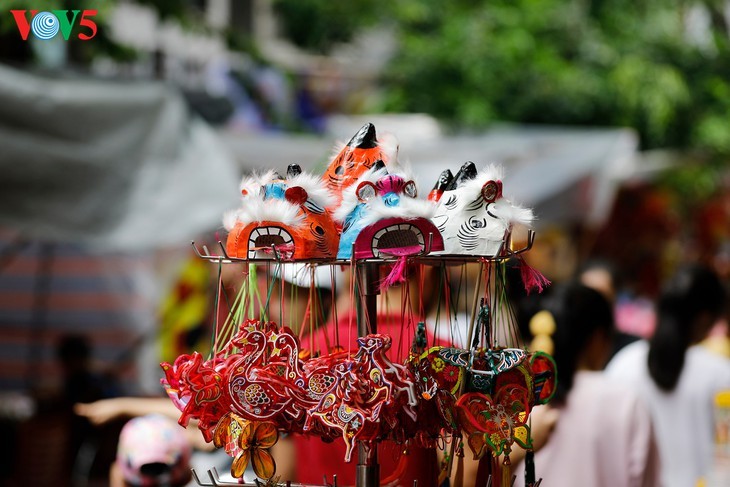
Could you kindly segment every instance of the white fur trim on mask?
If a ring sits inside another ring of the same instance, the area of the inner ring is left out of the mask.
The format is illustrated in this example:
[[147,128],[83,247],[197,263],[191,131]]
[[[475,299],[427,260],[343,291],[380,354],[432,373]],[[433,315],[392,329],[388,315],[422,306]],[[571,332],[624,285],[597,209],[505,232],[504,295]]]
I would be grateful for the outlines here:
[[377,138],[377,143],[385,159],[387,159],[386,166],[390,166],[394,167],[397,165],[397,161],[399,148],[399,144],[395,135],[389,132],[382,132]]
[[238,210],[229,210],[224,213],[223,220],[223,226],[227,231],[231,231],[234,227],[236,223]]
[[513,204],[503,198],[501,198],[491,205],[489,209],[494,215],[505,222],[518,223],[528,227],[531,225],[534,220],[534,215],[532,209],[520,207]]
[[350,214],[360,201],[359,200],[357,194],[357,189],[362,182],[368,181],[374,184],[382,177],[388,174],[387,168],[376,171],[371,169],[361,176],[356,182],[345,189],[342,194],[342,199],[339,205],[333,214],[334,219],[339,222],[344,222],[345,218]]
[[[299,206],[290,203],[284,200],[274,199],[255,199],[251,201],[247,201],[243,207],[235,211],[235,219],[228,214],[224,215],[224,224],[229,231],[238,222],[244,223],[244,225],[255,222],[269,221],[278,222],[288,226],[295,227],[301,226],[304,220],[304,216],[300,211]],[[229,228],[230,222],[234,222]]]
[[434,205],[426,200],[414,198],[404,195],[400,195],[400,203],[396,206],[386,206],[384,202],[381,198],[375,198],[368,203],[368,210],[361,221],[364,226],[368,226],[383,219],[398,217],[406,220],[420,218],[431,219],[434,214]]
[[248,196],[254,196],[259,194],[259,188],[263,185],[273,181],[275,171],[270,170],[263,173],[255,173],[243,177],[239,186],[240,191],[245,189],[249,192]]
[[287,187],[301,187],[307,192],[308,198],[318,205],[323,208],[328,208],[335,204],[335,198],[324,184],[321,177],[302,172],[298,175],[286,180]]

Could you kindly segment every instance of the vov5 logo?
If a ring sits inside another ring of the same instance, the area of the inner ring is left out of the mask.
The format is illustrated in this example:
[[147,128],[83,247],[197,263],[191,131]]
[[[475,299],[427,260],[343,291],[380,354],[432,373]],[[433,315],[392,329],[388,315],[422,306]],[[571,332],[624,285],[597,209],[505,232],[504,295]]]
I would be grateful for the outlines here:
[[30,19],[27,14],[28,10],[11,10],[22,39],[26,41],[31,31],[36,38],[43,40],[53,39],[60,31],[65,41],[69,40],[73,26],[77,24],[87,32],[78,31],[78,39],[85,41],[93,38],[97,32],[97,24],[90,18],[97,15],[98,10],[60,10],[44,11],[30,10]]

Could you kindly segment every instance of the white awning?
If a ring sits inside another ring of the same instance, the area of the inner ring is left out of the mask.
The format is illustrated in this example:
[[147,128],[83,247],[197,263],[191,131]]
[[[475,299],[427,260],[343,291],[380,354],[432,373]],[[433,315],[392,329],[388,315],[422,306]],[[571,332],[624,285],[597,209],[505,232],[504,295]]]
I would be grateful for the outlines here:
[[237,205],[239,172],[234,160],[211,129],[190,114],[183,99],[174,88],[159,82],[107,82],[85,79],[51,79],[0,66],[0,226],[19,231],[30,239],[80,243],[102,250],[142,250],[180,244],[220,226],[222,212]]

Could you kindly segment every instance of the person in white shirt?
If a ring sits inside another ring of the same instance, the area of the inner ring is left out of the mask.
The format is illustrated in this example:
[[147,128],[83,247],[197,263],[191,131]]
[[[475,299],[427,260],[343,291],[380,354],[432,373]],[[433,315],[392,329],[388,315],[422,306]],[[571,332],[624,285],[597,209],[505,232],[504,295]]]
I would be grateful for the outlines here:
[[636,342],[622,349],[610,362],[606,371],[608,375],[632,387],[637,391],[650,409],[658,440],[662,467],[661,478],[663,487],[694,487],[699,479],[708,472],[711,466],[713,447],[713,397],[719,390],[730,389],[730,360],[712,353],[698,345],[723,313],[726,295],[720,280],[711,270],[701,266],[693,265],[680,268],[662,291],[657,303],[657,322],[656,329],[651,339]]

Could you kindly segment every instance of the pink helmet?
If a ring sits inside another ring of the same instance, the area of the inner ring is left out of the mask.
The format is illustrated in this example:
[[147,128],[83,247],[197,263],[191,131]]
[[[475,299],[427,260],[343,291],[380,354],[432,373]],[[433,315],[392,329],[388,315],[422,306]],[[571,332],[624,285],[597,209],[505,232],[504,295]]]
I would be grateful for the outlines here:
[[191,477],[190,459],[192,448],[181,426],[164,416],[155,414],[133,418],[126,423],[120,434],[117,455],[117,463],[126,482],[136,486],[184,485]]

